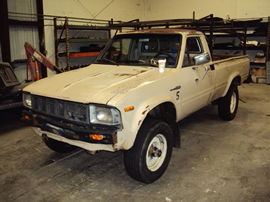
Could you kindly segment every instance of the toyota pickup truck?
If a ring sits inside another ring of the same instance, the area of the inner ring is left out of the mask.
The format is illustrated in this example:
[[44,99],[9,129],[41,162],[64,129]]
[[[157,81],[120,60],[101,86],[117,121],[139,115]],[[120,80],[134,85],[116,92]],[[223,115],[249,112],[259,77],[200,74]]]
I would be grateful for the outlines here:
[[247,77],[249,72],[249,58],[245,55],[238,56],[226,55],[211,55],[204,33],[195,30],[179,29],[146,29],[115,35],[91,65],[87,67],[55,75],[36,82],[26,87],[23,91],[23,98],[24,106],[28,109],[23,112],[23,119],[32,125],[35,132],[40,135],[47,146],[57,152],[69,152],[79,147],[93,154],[97,151],[105,150],[113,152],[121,150],[124,152],[124,163],[127,174],[134,179],[146,183],[152,183],[163,175],[169,163],[173,147],[180,148],[180,134],[177,122],[209,104],[217,104],[219,117],[224,120],[232,120],[236,116],[239,98],[238,87]]

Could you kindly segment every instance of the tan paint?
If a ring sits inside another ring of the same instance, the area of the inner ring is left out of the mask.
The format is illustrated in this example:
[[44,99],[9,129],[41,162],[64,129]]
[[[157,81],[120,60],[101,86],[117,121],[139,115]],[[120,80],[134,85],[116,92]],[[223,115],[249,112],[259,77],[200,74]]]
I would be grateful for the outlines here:
[[[48,137],[92,151],[99,150],[115,151],[121,149],[126,150],[131,148],[136,138],[137,133],[144,119],[149,111],[161,103],[170,102],[175,106],[177,113],[177,121],[178,121],[226,93],[226,86],[230,85],[231,77],[239,74],[242,78],[248,74],[249,65],[247,63],[248,60],[246,56],[241,56],[210,62],[206,65],[215,64],[215,74],[206,74],[204,86],[213,86],[208,95],[204,95],[203,105],[200,99],[194,101],[193,98],[197,98],[191,93],[196,93],[201,96],[202,85],[202,81],[196,82],[197,77],[201,78],[204,72],[203,68],[196,70],[187,71],[181,67],[184,51],[181,51],[179,59],[178,67],[174,69],[166,68],[164,72],[160,73],[156,67],[111,65],[102,65],[94,64],[82,69],[72,71],[53,76],[39,81],[25,88],[24,90],[33,94],[83,103],[91,103],[106,104],[118,108],[121,112],[123,122],[122,129],[113,135],[113,145],[93,144],[69,139],[35,128],[35,130],[39,135],[46,134]],[[178,33],[182,34],[182,41],[185,42],[187,36],[192,35],[197,35],[204,39],[203,44],[205,52],[209,52],[207,44],[202,33],[194,30],[180,29],[149,29],[145,30],[140,30],[130,33]],[[123,109],[130,105],[134,106],[134,110],[127,113]],[[182,86],[177,95],[177,90],[169,91],[177,86]],[[199,91],[189,90],[190,86],[198,89]],[[189,106],[187,107],[183,110],[184,106]],[[183,50],[183,43],[181,49]]]

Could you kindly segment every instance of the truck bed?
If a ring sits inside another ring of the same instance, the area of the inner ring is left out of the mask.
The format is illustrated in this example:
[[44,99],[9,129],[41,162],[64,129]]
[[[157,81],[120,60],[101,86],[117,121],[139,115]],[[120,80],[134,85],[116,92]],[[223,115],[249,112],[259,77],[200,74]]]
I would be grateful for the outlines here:
[[241,55],[227,54],[213,54],[212,57],[212,61],[216,61],[221,60],[232,58],[238,58],[247,57],[247,55]]

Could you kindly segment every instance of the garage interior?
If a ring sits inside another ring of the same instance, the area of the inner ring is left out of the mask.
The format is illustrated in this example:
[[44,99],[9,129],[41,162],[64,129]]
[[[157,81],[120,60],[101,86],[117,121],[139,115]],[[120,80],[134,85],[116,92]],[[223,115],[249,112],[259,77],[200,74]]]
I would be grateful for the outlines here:
[[[143,0],[128,1],[118,0],[105,0],[98,2],[91,0],[70,0],[66,1],[38,0],[1,0],[0,5],[0,24],[1,28],[0,43],[0,61],[9,66],[18,81],[11,91],[0,90],[0,198],[4,201],[147,201],[270,201],[270,129],[269,125],[270,115],[270,17],[270,4],[267,0],[255,1],[233,0],[220,2],[211,0],[190,2],[173,0],[169,1]],[[49,149],[32,129],[21,121],[20,90],[31,82],[54,75],[56,70],[69,71],[90,65],[104,45],[118,32],[159,27],[169,28],[174,26],[193,28],[203,31],[211,42],[210,51],[215,53],[230,54],[248,54],[250,61],[250,74],[248,80],[238,88],[240,97],[239,108],[235,119],[228,122],[221,120],[217,113],[217,106],[208,106],[193,114],[178,123],[181,136],[181,149],[174,148],[170,163],[164,175],[153,184],[144,184],[131,179],[126,173],[123,162],[123,151],[113,153],[101,151],[92,156],[79,149],[66,154],[59,154]],[[37,50],[50,62],[51,66],[38,63],[39,76],[31,73],[29,60]],[[24,43],[29,42],[31,48]]]

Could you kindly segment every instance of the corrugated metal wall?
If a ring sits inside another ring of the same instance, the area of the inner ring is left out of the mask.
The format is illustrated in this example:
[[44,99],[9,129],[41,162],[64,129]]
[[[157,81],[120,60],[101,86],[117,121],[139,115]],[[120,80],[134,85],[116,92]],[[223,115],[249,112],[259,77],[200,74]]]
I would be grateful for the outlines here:
[[37,9],[36,0],[8,0],[8,5],[9,19],[12,19],[24,21],[37,21],[37,17],[36,16],[32,17],[19,15],[11,14],[14,13],[22,13],[33,14],[37,14]]
[[[11,61],[21,60],[26,59],[26,55],[24,47],[24,42],[28,42],[36,48],[39,49],[38,27],[26,26],[12,25],[9,27],[10,37],[10,45],[11,57]],[[37,14],[37,9],[36,0],[8,0],[8,5],[9,19],[19,20],[24,21],[37,21],[37,17],[33,15],[34,16],[19,14],[22,13],[33,14]],[[18,78],[20,82],[24,82],[26,78],[26,63],[19,63],[17,62],[14,69],[15,73]]]
[[[39,45],[38,31],[37,27],[27,26],[10,26],[10,45],[11,57],[11,61],[20,60],[26,59],[26,55],[24,47],[25,42],[29,42],[34,47],[38,49]],[[27,78],[26,73],[26,63],[18,63],[17,61],[14,71],[19,81],[22,82]],[[29,72],[28,78],[31,79],[30,74]]]
[[38,30],[37,27],[27,26],[17,26],[12,25],[11,27],[10,25],[10,43],[11,55],[11,59],[12,61],[20,59],[26,59],[26,56],[24,46],[25,42],[29,42],[30,44],[36,48],[39,46]]

